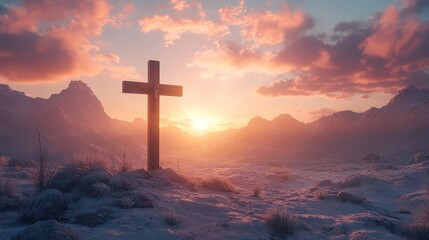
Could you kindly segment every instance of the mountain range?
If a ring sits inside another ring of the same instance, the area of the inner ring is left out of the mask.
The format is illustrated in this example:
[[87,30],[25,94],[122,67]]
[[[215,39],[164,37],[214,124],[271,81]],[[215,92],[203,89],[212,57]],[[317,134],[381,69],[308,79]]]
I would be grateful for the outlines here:
[[[281,114],[270,121],[259,117],[252,118],[244,128],[212,133],[202,136],[193,136],[174,126],[161,128],[161,148],[163,153],[182,154],[203,154],[207,156],[226,156],[268,158],[279,158],[286,156],[307,156],[312,157],[326,155],[358,156],[367,152],[373,152],[383,155],[415,152],[429,149],[429,89],[421,89],[410,86],[400,91],[388,104],[380,108],[372,108],[364,112],[341,111],[309,123],[300,122],[288,114]],[[36,147],[36,128],[40,132],[44,143],[49,146],[53,157],[60,159],[67,159],[74,153],[81,151],[93,151],[106,153],[112,158],[121,156],[126,148],[128,158],[136,161],[146,157],[146,121],[138,118],[132,122],[113,119],[106,114],[102,104],[87,85],[81,81],[71,81],[67,88],[47,99],[27,97],[24,93],[13,90],[7,85],[0,84],[0,156],[19,157],[31,157]]]

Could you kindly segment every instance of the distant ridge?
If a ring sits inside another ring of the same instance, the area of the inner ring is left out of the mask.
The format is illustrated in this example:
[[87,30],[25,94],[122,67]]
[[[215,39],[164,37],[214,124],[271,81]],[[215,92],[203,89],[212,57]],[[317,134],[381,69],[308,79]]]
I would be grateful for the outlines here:
[[429,89],[409,86],[399,91],[388,104],[380,108],[371,108],[365,112],[359,113],[347,110],[334,113],[309,123],[303,123],[286,114],[282,114],[270,121],[262,118],[256,117],[249,121],[248,125],[239,130],[232,144],[226,146],[221,150],[240,156],[250,153],[254,157],[257,149],[264,148],[263,157],[272,156],[280,157],[286,154],[313,155],[340,154],[344,155],[351,154],[358,156],[368,152],[375,152],[387,155],[393,155],[403,153],[411,153],[424,150],[429,151],[429,103]]
[[[429,151],[429,90],[410,86],[398,92],[387,105],[380,108],[373,108],[361,113],[350,111],[337,112],[309,123],[300,122],[288,114],[282,114],[269,121],[260,117],[252,118],[245,127],[237,130],[229,130],[198,137],[192,136],[177,128],[161,128],[161,141],[162,150],[173,154],[189,152],[196,153],[201,149],[205,156],[209,155],[218,156],[223,155],[243,157],[248,156],[263,158],[281,158],[285,156],[322,156],[327,154],[352,155],[359,156],[368,151],[383,155],[415,152],[423,150]],[[67,88],[47,99],[27,97],[24,93],[13,90],[8,85],[0,84],[0,155],[13,156],[31,155],[35,146],[35,128],[39,129],[55,156],[62,159],[70,157],[71,153],[85,149],[105,152],[113,156],[121,156],[127,147],[127,156],[139,162],[144,162],[146,142],[146,120],[136,119],[131,123],[110,118],[105,112],[102,104],[87,84],[82,81],[71,81]]]

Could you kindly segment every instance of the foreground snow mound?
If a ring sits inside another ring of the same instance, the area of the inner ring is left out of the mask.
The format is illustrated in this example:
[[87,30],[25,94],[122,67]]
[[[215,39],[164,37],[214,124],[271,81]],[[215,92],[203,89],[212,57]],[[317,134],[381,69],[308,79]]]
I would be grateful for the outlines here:
[[47,221],[40,221],[27,228],[13,236],[12,236],[11,240],[55,240],[53,239],[60,240],[78,240],[79,238],[76,233],[71,230],[71,229],[60,223],[55,220],[51,220]]
[[37,194],[28,204],[24,209],[23,214],[23,219],[27,220],[31,222],[43,220],[58,219],[63,213],[66,208],[67,210],[67,205],[64,197],[60,191],[55,189],[47,189]]
[[339,187],[348,188],[358,187],[362,185],[370,185],[377,184],[383,182],[383,181],[377,178],[365,175],[359,174],[357,175],[353,175],[348,177],[342,181],[338,182]]

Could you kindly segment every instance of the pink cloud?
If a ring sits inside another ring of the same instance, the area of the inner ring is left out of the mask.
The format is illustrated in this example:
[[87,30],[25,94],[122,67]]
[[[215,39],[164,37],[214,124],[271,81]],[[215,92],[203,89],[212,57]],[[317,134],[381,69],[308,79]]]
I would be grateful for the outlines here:
[[222,36],[228,33],[228,28],[224,25],[216,23],[212,21],[201,19],[194,20],[192,19],[173,19],[166,15],[158,15],[150,17],[144,18],[139,20],[139,23],[143,32],[160,31],[165,33],[165,38],[166,46],[172,45],[176,40],[180,39],[181,35],[185,33],[191,33],[199,35],[203,35],[208,37],[217,36]]
[[[316,36],[302,32],[291,38],[284,38],[282,42],[273,46],[281,50],[262,48],[252,48],[252,52],[258,53],[260,66],[271,70],[279,76],[271,83],[257,89],[257,93],[266,96],[296,96],[319,95],[337,98],[347,98],[357,94],[365,96],[373,92],[391,93],[410,84],[429,86],[429,22],[420,18],[415,7],[420,1],[415,1],[406,8],[397,9],[394,5],[388,7],[385,11],[373,18],[372,23],[348,22],[339,23],[331,36],[322,35]],[[231,66],[241,69],[254,68],[256,60],[255,56],[243,61],[242,51],[230,51],[226,49],[221,49],[224,53],[217,56],[224,56],[226,61],[231,62]],[[232,11],[223,18],[233,21],[236,13]],[[246,49],[245,45],[241,46],[235,46],[235,49]],[[283,69],[282,75],[277,73]]]
[[190,7],[190,6],[187,2],[186,0],[170,0],[171,4],[173,5],[173,9],[177,10],[178,11],[182,11]]
[[91,62],[92,57],[88,50],[91,44],[89,38],[100,34],[108,16],[111,7],[107,1],[102,0],[90,1],[92,0],[77,1],[23,0],[21,5],[17,6],[13,5],[8,6],[6,12],[0,15],[0,60],[0,75],[11,81],[54,81],[70,77],[76,77],[83,74],[91,75],[97,72],[99,68]]
[[267,11],[247,11],[244,7],[244,1],[240,1],[239,7],[225,7],[219,10],[219,14],[223,22],[229,25],[238,25],[241,29],[241,35],[245,40],[249,40],[261,45],[275,45],[284,42],[287,38],[292,38],[300,34],[306,30],[312,28],[314,24],[311,18],[301,10],[293,11],[290,7],[286,6],[277,12]]
[[117,68],[118,72],[133,72],[132,67],[119,65],[119,56],[112,54],[105,54],[105,60],[110,57],[110,61],[100,61],[100,47],[92,43],[92,39],[96,38],[102,33],[105,26],[110,24],[116,27],[122,27],[127,22],[130,15],[134,10],[134,5],[129,3],[124,5],[115,16],[109,16],[113,8],[107,0],[83,0],[79,1],[69,0],[23,0],[21,5],[8,5],[0,15],[0,73],[0,77],[10,81],[28,82],[35,81],[59,81],[69,78],[76,78],[84,75],[89,76],[94,75],[103,70]]

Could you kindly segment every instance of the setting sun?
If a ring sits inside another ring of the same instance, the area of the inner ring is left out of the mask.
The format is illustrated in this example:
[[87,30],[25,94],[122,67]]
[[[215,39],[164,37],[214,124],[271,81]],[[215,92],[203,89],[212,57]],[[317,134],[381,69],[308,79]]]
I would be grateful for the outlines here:
[[205,131],[209,129],[210,125],[208,121],[206,119],[198,118],[199,119],[194,119],[193,121],[193,125],[194,129],[195,129],[199,131]]

